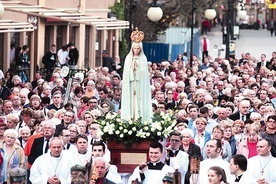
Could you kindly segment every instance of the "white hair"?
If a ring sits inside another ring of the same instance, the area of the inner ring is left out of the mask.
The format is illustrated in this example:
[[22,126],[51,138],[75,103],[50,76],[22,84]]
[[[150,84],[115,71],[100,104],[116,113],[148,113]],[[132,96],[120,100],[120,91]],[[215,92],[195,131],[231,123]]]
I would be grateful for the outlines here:
[[108,164],[104,158],[102,157],[97,157],[95,158],[94,159],[94,166],[95,164],[95,163],[100,162],[100,163],[104,163],[106,168],[107,168]]
[[190,135],[191,138],[194,138],[194,133],[191,129],[187,128],[186,128],[182,130],[181,133],[182,135],[186,133]]
[[19,129],[19,136],[21,136],[23,131],[28,131],[26,132],[31,133],[31,131],[29,127],[27,126],[25,126]]
[[7,129],[6,131],[5,129],[4,136],[5,137],[8,135],[14,136],[15,139],[19,138],[18,137],[18,132],[14,129]]

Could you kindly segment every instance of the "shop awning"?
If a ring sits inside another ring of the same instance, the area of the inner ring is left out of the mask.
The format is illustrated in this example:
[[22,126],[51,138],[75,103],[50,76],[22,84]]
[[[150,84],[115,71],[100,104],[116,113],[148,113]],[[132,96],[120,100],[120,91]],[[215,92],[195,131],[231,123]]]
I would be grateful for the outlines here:
[[34,26],[32,24],[25,22],[14,22],[11,20],[7,20],[1,19],[0,22],[0,33],[17,32],[27,32],[34,31]]
[[[113,19],[115,18],[101,18],[98,16],[91,16],[93,15],[79,13],[79,9],[54,9],[40,6],[36,5],[33,5],[22,3],[19,1],[1,1],[4,7],[5,11],[9,11],[27,14],[30,15],[40,17],[44,17],[46,20],[46,22],[70,22],[80,24],[92,25],[93,26],[98,30],[128,29],[129,27],[129,23],[128,21]],[[92,11],[90,8],[88,12]]]

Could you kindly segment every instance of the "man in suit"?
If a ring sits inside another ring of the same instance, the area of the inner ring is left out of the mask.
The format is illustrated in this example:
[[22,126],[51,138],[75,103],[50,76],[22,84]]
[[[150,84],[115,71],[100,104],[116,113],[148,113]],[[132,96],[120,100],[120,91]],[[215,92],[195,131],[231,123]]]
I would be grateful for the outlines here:
[[263,66],[267,68],[270,68],[268,67],[272,64],[270,62],[266,60],[266,56],[267,55],[263,54],[261,56],[261,61],[257,63],[257,68],[260,69],[262,65]]
[[33,164],[36,159],[43,154],[48,152],[49,146],[49,142],[52,138],[54,136],[55,130],[55,126],[53,122],[51,121],[46,121],[43,127],[43,137],[35,138],[33,144],[31,148],[30,154],[28,157],[28,162],[29,164]]
[[247,98],[243,98],[245,99],[242,99],[238,105],[238,111],[232,114],[231,114],[229,118],[234,121],[239,119],[243,121],[243,122],[248,119],[250,118],[250,113],[249,111],[251,107],[251,101]]
[[[108,164],[103,157],[98,157],[96,158],[95,158],[93,166],[92,172],[95,172],[98,177],[97,180],[95,177],[95,180],[90,180],[90,184],[115,184],[115,183],[109,180],[105,177],[106,171],[107,173]],[[95,173],[91,173],[91,177],[92,175],[93,174]]]
[[230,161],[230,173],[235,176],[235,178],[233,177],[231,178],[230,183],[249,183],[247,184],[255,183],[254,179],[251,175],[250,173],[246,172],[247,168],[247,159],[244,155],[238,154],[232,157]]

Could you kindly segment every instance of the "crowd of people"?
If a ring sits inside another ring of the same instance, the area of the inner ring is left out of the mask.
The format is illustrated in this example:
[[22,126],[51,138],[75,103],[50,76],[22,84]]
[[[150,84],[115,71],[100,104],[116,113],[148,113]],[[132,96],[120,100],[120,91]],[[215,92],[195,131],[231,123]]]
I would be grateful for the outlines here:
[[[140,51],[129,56],[134,63],[127,63],[127,67],[135,72],[128,71],[128,78],[123,75],[121,64],[117,57],[115,61],[108,55],[108,51],[103,51],[103,66],[88,71],[83,82],[73,81],[71,89],[66,89],[68,80],[61,76],[61,67],[64,63],[60,62],[53,71],[50,80],[43,79],[39,70],[35,75],[35,80],[26,82],[19,76],[7,71],[0,83],[1,112],[0,123],[0,152],[1,162],[0,179],[1,183],[12,183],[10,171],[16,167],[27,169],[28,183],[39,184],[81,183],[82,178],[91,183],[125,183],[115,165],[110,164],[110,152],[106,144],[101,140],[97,118],[110,112],[120,113],[132,108],[122,104],[122,91],[126,94],[129,90],[124,88],[123,80],[132,80],[133,75],[136,82],[131,92],[137,100],[129,103],[140,103],[144,95],[137,92],[142,80],[149,80],[149,86],[141,89],[150,90],[150,112],[141,112],[144,106],[139,107],[137,112],[133,111],[132,117],[143,113],[150,117],[155,113],[173,113],[177,121],[176,127],[177,131],[172,132],[166,143],[152,142],[149,148],[149,162],[140,164],[133,172],[129,179],[129,183],[155,184],[172,182],[175,178],[167,173],[174,173],[176,167],[181,175],[181,183],[210,183],[214,184],[225,183],[271,183],[276,182],[274,173],[276,165],[276,116],[275,112],[276,100],[275,76],[276,58],[276,52],[272,54],[272,59],[267,59],[266,55],[262,54],[260,60],[254,58],[248,53],[243,53],[240,59],[230,58],[226,60],[221,57],[213,58],[207,54],[202,61],[194,55],[192,62],[186,62],[186,56],[181,55],[174,61],[148,62],[139,54],[143,48],[138,44],[134,47]],[[69,101],[64,105],[65,90],[70,90]],[[43,59],[45,66],[52,58],[50,53]],[[201,163],[197,169],[193,163],[195,158]],[[49,69],[56,65],[49,62]],[[51,45],[51,51],[55,51],[55,45]],[[141,77],[141,81],[136,79],[136,75]],[[63,60],[68,63],[67,55]],[[68,45],[74,50],[74,44]],[[71,65],[75,65],[77,61],[72,61]],[[140,74],[139,68],[144,67]],[[76,173],[74,168],[81,171]]]

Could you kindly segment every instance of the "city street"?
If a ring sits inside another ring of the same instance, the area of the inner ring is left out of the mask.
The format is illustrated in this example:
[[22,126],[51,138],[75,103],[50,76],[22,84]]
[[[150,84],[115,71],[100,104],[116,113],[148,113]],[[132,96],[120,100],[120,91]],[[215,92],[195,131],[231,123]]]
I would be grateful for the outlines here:
[[[270,59],[273,51],[276,51],[275,45],[276,37],[276,36],[271,37],[269,31],[265,30],[240,30],[240,38],[236,40],[236,57],[240,58],[241,54],[245,52],[246,53],[248,52],[253,56],[258,59],[259,59],[261,54],[266,54],[268,59]],[[215,58],[218,54],[218,50],[215,50],[214,47],[216,45],[220,48],[221,48],[222,42],[222,35],[221,28],[222,27],[218,26],[214,28],[213,28],[211,32],[208,32],[207,37],[208,37],[210,41],[211,49],[209,50],[209,54]]]

